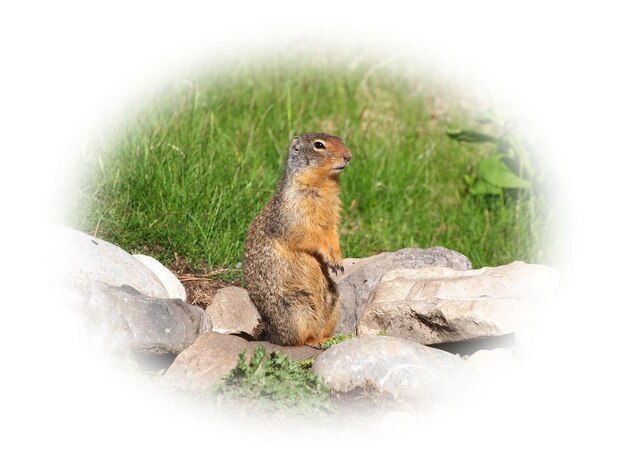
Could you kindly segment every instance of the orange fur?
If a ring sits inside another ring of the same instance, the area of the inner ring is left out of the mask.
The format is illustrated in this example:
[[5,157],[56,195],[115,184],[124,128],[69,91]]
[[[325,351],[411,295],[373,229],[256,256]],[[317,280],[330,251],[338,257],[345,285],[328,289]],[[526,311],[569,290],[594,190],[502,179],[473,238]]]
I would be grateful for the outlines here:
[[339,196],[339,184],[336,178],[328,178],[328,169],[324,168],[302,174],[296,180],[296,188],[309,189],[313,188],[319,196],[302,199],[297,202],[297,207],[305,223],[292,231],[289,243],[292,249],[305,251],[319,255],[326,264],[341,265],[343,261],[341,252],[337,227],[340,221],[341,203]]

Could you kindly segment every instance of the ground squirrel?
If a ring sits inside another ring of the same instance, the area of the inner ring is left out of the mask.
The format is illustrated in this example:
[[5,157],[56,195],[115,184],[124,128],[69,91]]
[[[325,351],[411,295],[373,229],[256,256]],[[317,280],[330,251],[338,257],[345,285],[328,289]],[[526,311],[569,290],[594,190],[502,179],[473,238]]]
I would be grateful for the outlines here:
[[292,139],[283,176],[273,197],[251,224],[246,240],[243,267],[244,277],[250,297],[265,323],[265,333],[269,341],[283,345],[318,345],[331,335],[339,318],[339,305],[337,288],[329,272],[343,271],[343,263],[338,234],[341,205],[339,194],[339,175],[348,164],[352,156],[350,151],[338,137],[325,134],[303,134]]

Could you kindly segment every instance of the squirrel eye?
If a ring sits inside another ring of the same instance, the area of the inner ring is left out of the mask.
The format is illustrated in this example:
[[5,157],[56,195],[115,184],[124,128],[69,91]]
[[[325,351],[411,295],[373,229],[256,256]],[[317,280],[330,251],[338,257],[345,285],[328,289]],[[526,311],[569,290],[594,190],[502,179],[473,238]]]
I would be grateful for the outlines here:
[[314,147],[317,149],[324,149],[326,148],[324,144],[323,143],[319,141],[315,141],[314,143]]

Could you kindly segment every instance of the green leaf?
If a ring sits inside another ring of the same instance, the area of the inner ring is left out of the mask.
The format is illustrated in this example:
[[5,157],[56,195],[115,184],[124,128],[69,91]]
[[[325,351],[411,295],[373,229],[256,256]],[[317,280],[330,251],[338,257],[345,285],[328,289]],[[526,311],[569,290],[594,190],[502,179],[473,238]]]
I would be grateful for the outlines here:
[[493,185],[483,180],[479,180],[472,186],[471,186],[469,190],[470,194],[477,196],[490,195],[502,195],[502,188]]
[[476,176],[472,174],[473,175],[471,175],[465,174],[467,175],[463,175],[463,177],[465,181],[468,186],[472,186],[474,185],[476,180]]
[[525,189],[531,186],[530,182],[521,178],[512,172],[510,168],[503,162],[501,160],[502,157],[500,155],[481,160],[478,164],[478,173],[481,179],[483,179],[488,183],[496,187],[509,189],[516,188]]
[[449,137],[457,141],[462,142],[480,143],[489,142],[494,142],[498,141],[498,138],[488,134],[483,133],[479,131],[471,129],[464,129],[462,130],[447,130],[446,133]]

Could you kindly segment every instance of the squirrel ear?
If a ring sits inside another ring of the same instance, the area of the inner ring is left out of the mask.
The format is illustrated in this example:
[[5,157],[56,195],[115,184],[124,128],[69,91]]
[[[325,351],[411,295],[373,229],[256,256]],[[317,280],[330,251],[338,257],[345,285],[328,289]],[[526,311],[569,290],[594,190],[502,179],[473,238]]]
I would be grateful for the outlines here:
[[292,140],[290,146],[290,151],[297,152],[300,150],[300,139],[298,136],[294,136]]

